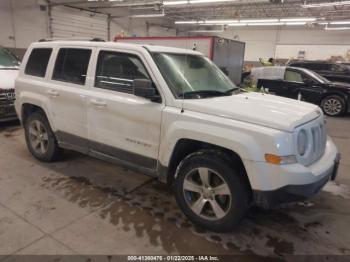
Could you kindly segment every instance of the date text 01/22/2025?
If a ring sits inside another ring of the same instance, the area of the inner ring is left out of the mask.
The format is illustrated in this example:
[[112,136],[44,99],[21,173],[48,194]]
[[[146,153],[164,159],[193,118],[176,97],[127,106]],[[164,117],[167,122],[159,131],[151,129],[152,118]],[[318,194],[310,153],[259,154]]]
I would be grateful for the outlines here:
[[128,261],[220,261],[220,258],[216,256],[128,256]]

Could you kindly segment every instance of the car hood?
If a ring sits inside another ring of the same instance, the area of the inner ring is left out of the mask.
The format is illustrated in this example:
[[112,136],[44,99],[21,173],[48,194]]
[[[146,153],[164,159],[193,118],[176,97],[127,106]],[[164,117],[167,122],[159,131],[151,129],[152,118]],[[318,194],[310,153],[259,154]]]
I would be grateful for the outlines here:
[[20,70],[14,69],[0,69],[0,89],[13,89],[15,85],[15,80],[18,75],[19,71]]
[[294,128],[300,125],[310,121],[316,118],[322,114],[321,110],[315,105],[295,100],[272,95],[250,92],[252,93],[243,93],[236,95],[203,99],[197,99],[185,100],[183,105],[184,109],[202,113],[214,115],[230,119],[253,123],[264,126],[289,132],[293,132]]

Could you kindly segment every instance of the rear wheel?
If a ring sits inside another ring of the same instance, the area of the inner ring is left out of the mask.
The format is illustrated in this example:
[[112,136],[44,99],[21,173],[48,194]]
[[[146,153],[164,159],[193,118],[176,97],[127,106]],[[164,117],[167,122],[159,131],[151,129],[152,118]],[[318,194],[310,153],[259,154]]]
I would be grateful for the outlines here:
[[180,164],[175,182],[175,194],[177,202],[184,213],[190,220],[199,225],[212,231],[225,232],[229,231],[239,224],[248,207],[248,196],[246,187],[238,172],[232,168],[228,162],[214,152],[210,151],[201,151],[193,154],[184,159]]
[[338,116],[342,115],[345,111],[346,108],[344,99],[342,97],[335,95],[330,95],[332,96],[328,96],[322,100],[321,105],[322,110],[323,108],[324,113],[330,116]]
[[28,117],[25,122],[25,135],[27,146],[32,155],[36,158],[41,161],[48,162],[52,161],[57,160],[60,155],[62,151],[58,146],[56,139],[46,117],[42,113],[35,112]]

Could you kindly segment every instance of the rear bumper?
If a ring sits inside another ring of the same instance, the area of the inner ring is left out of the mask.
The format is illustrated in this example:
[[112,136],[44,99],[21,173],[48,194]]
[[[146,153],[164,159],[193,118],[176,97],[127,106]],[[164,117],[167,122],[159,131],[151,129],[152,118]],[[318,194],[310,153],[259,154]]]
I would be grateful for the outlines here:
[[337,154],[333,164],[331,168],[324,173],[318,180],[312,183],[301,185],[289,185],[270,191],[263,191],[255,190],[253,191],[254,201],[256,205],[265,208],[271,208],[280,204],[285,203],[301,201],[305,200],[311,197],[316,194],[324,187],[327,182],[331,180],[335,180],[337,175],[340,158],[340,154]]

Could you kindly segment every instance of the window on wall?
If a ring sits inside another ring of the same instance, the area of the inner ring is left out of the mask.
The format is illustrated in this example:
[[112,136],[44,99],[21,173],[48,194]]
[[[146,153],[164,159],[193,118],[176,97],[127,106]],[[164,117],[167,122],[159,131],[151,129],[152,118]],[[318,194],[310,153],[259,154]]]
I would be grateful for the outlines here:
[[30,75],[41,77],[45,77],[47,67],[52,51],[52,49],[48,48],[37,48],[33,49],[29,57],[25,70],[25,74]]
[[105,89],[114,90],[120,92],[131,93],[133,92],[132,85],[134,79],[150,79],[150,78],[144,66],[141,61],[137,56],[130,54],[120,53],[109,51],[102,51],[99,53],[96,72],[95,85],[96,87]]
[[91,50],[87,49],[65,48],[61,48],[58,53],[56,61],[53,75],[52,79],[81,85],[85,85],[87,71],[91,55]]

